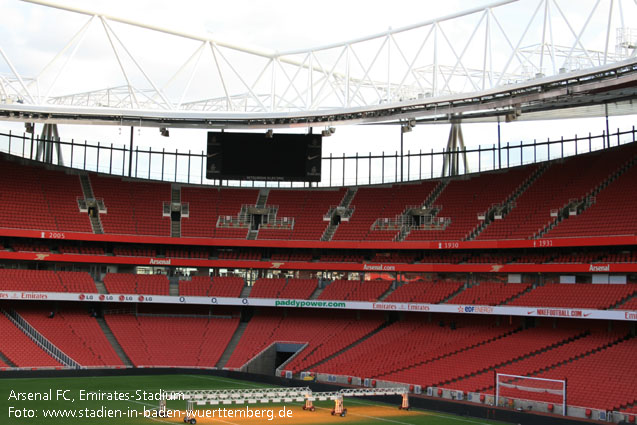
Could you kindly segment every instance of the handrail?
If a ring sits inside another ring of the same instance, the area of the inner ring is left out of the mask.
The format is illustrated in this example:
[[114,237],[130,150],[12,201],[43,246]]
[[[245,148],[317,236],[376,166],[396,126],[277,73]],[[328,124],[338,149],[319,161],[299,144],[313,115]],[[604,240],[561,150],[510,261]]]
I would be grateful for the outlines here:
[[[204,151],[197,153],[176,151],[172,152],[158,151],[99,143],[95,144],[61,141],[51,142],[35,136],[18,135],[0,132],[0,152],[5,152],[20,158],[41,162],[36,157],[38,144],[59,143],[64,159],[70,159],[70,168],[109,174],[124,177],[183,183],[247,187],[287,188],[301,187],[297,184],[276,182],[247,182],[207,180],[205,176],[206,155]],[[398,152],[385,154],[326,156],[322,158],[323,179],[317,187],[332,187],[377,185],[442,178],[439,170],[435,170],[436,158],[450,154],[444,150],[437,152],[420,152],[408,152],[402,155]],[[609,134],[603,133],[594,136],[590,133],[586,136],[542,141],[507,143],[499,147],[495,144],[462,150],[453,154],[467,155],[475,173],[499,169],[497,157],[502,158],[502,169],[532,163],[543,163],[572,156],[596,151],[637,141],[637,132],[634,126],[630,129]],[[175,163],[175,172],[165,173],[161,163]],[[366,175],[358,173],[363,164],[371,164]],[[401,161],[406,167],[406,175],[401,176],[398,172]],[[388,175],[385,169],[387,165],[396,166],[393,175]],[[333,170],[344,169],[343,176],[333,177]],[[88,163],[87,158],[99,158],[99,163]],[[357,170],[352,182],[352,168]],[[310,187],[310,183],[303,183],[303,187]],[[562,149],[551,149],[559,145]],[[344,165],[350,165],[349,171]]]
[[35,343],[52,357],[64,365],[75,368],[81,368],[80,364],[73,360],[39,332],[14,310],[10,310],[9,312],[2,310],[6,317],[24,333]]

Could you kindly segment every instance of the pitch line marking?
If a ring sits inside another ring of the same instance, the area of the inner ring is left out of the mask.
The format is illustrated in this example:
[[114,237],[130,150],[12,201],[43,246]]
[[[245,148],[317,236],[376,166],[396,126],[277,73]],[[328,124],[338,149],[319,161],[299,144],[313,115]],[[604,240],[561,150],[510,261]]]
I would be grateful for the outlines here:
[[[487,422],[482,422],[448,416],[438,414],[428,411],[424,411],[426,415],[430,416],[434,416],[442,418],[471,423],[482,425],[491,425]],[[348,403],[352,403],[356,404],[356,403],[365,405],[372,406],[380,407],[388,409],[394,409],[390,406],[388,406],[379,404],[375,404],[371,402],[367,402],[356,400],[348,400]],[[377,418],[382,419],[383,418]]]

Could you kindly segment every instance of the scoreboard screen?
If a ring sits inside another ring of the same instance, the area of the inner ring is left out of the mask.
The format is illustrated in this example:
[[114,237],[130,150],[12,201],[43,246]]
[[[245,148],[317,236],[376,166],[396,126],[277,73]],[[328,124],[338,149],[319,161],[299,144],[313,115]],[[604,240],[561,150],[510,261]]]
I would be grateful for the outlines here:
[[263,133],[211,132],[207,135],[207,155],[206,178],[220,180],[255,180],[305,182],[319,182],[321,178],[322,135],[309,134],[273,134],[270,139]]

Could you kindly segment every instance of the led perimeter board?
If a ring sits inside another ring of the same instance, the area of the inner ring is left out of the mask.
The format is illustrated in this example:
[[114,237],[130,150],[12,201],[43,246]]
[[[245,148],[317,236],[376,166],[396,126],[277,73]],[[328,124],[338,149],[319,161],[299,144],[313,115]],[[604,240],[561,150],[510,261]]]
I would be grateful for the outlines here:
[[207,145],[207,159],[206,178],[220,180],[254,180],[308,182],[320,182],[321,176],[322,136],[313,134],[273,134],[269,138],[263,133],[208,132]]

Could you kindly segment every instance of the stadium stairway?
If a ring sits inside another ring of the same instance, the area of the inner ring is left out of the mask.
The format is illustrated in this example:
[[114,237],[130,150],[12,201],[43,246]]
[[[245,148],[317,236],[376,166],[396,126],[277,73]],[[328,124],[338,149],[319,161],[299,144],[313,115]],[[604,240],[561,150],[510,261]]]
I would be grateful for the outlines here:
[[[3,309],[0,313],[0,334],[3,336],[0,339],[0,351],[2,351],[3,358],[11,359],[11,363],[19,367],[60,366],[60,363],[46,352],[18,327],[11,319]],[[6,360],[5,364],[10,365]]]
[[478,224],[465,240],[475,240],[488,226],[488,225],[494,221],[495,208],[498,208],[498,212],[502,215],[502,219],[516,206],[515,201],[548,169],[549,165],[547,164],[542,164],[505,200],[503,202],[500,206],[492,207],[487,211],[485,219],[482,223]]
[[265,188],[266,189],[260,189],[256,204],[257,209],[258,208],[265,208],[266,206],[269,194],[269,189]]
[[[338,206],[345,209],[349,209],[352,201],[357,192],[358,188],[354,187],[349,187],[346,192]],[[321,237],[320,241],[331,241],[339,225],[340,224],[334,224],[330,221]]]
[[391,380],[393,374],[400,372],[406,371],[423,366],[423,365],[445,359],[471,350],[478,347],[487,346],[492,343],[503,339],[522,331],[522,328],[512,328],[504,329],[491,335],[486,339],[471,342],[459,347],[455,347],[451,350],[444,350],[432,357],[418,361],[414,361],[410,366],[404,366],[385,371],[377,376],[377,378],[387,378]]
[[[177,184],[171,184],[171,212],[174,205],[178,205],[181,210],[181,186]],[[177,238],[181,237],[181,214],[178,220],[173,220],[171,216],[170,226],[171,230],[171,237]]]
[[540,283],[534,283],[525,290],[513,296],[513,297],[509,298],[499,305],[506,305],[527,294],[543,284]]
[[43,351],[50,355],[51,357],[65,366],[76,368],[81,366],[67,355],[54,344],[48,340],[32,326],[19,314],[15,310],[5,311],[3,310],[4,315],[21,331]]
[[[447,186],[450,180],[446,179],[440,181],[434,188],[421,205],[423,208],[430,209],[433,205],[436,200]],[[396,241],[400,242],[405,240],[411,231],[411,227],[407,225],[401,226],[401,228],[396,238]]]
[[102,330],[107,339],[122,362],[126,367],[133,367],[133,364],[113,334],[110,328],[103,317],[97,317],[97,322]]
[[381,331],[394,322],[395,321],[385,321],[383,324],[369,333],[363,337],[345,347],[331,355],[316,363],[307,367],[306,370],[316,370],[317,367],[321,365],[349,350],[362,343],[366,340],[370,338]]
[[169,295],[172,296],[179,296],[179,277],[175,276],[171,276],[170,278],[169,276]]
[[384,301],[395,289],[397,282],[393,282],[391,286],[380,296],[378,297],[378,301]]
[[[503,369],[503,373],[512,373],[507,370],[506,366],[514,366],[525,363],[535,358],[536,360],[541,357],[554,355],[564,348],[570,349],[570,354],[556,361],[550,361],[544,360],[545,364],[541,367],[531,372],[524,372],[530,376],[537,376],[543,373],[554,369],[566,364],[571,363],[588,356],[597,353],[622,341],[627,337],[625,335],[613,338],[609,338],[608,342],[596,344],[590,341],[591,332],[585,332],[577,337],[531,355],[519,358],[499,367]],[[490,382],[486,385],[481,386],[471,389],[477,392],[484,392],[493,395],[495,388],[492,381],[493,377],[492,373],[488,372],[488,379],[484,382]],[[586,344],[585,346],[577,348],[573,347],[581,343]],[[462,382],[472,378],[465,378],[455,381]]]
[[[84,200],[91,199],[95,199],[94,193],[89,179],[88,174],[84,173],[79,175],[80,183],[84,197]],[[88,214],[91,225],[94,234],[103,234],[104,232],[99,213],[93,215]]]
[[1,352],[0,353],[0,363],[3,363],[9,366],[10,367],[17,367],[17,365],[10,360]]
[[324,287],[322,287],[319,285],[311,295],[310,294],[309,300],[316,300],[320,296],[324,289]]
[[103,282],[99,281],[95,281],[95,285],[97,289],[99,294],[107,294],[108,292]]
[[588,331],[576,335],[568,337],[551,345],[521,356],[511,359],[496,365],[462,377],[458,377],[439,383],[436,386],[453,388],[453,383],[470,379],[474,377],[486,374],[491,379],[492,379],[494,371],[498,371],[508,366],[543,354],[560,347],[563,347],[576,340],[588,336]]
[[248,298],[252,290],[253,286],[247,285],[245,286],[244,286],[239,296],[241,298]]
[[461,293],[468,289],[467,284],[463,285],[458,289],[445,298],[441,300],[438,304],[454,304],[452,300],[455,297]]
[[625,404],[620,406],[619,411],[633,412],[637,412],[637,401],[634,401],[636,402]]
[[219,370],[220,369],[224,368],[242,337],[244,332],[248,325],[248,322],[240,322],[236,330],[220,358],[216,366]]
[[615,304],[609,307],[609,309],[622,309],[622,305],[632,304],[631,301],[637,299],[637,293],[633,293],[633,294],[626,297],[620,300]]
[[181,203],[181,187],[180,185],[172,184],[171,187],[171,202],[174,203]]
[[[576,216],[580,214],[595,203],[595,196],[637,163],[637,156],[633,156],[594,188],[587,194],[580,199],[576,200],[576,208],[577,212]],[[558,226],[562,221],[567,220],[570,216],[569,210],[573,207],[572,202],[570,202],[558,211],[558,216],[535,235],[533,239],[537,239],[541,238],[548,233],[554,228]]]

